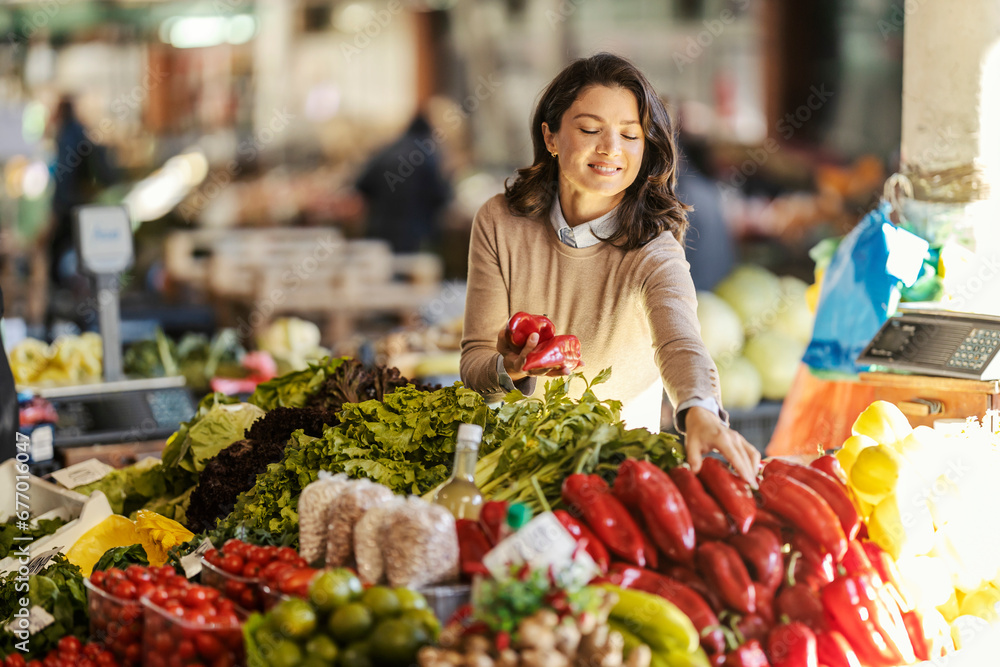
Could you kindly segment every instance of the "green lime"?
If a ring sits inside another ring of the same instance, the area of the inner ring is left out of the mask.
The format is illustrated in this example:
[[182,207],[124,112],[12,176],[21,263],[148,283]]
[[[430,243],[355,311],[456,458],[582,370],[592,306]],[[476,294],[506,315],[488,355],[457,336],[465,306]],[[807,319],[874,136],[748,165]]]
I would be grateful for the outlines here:
[[296,598],[292,598],[281,602],[271,610],[272,624],[283,633],[285,637],[296,639],[303,639],[311,634],[316,626],[317,620],[315,612],[307,601]]
[[327,626],[330,633],[337,642],[343,644],[362,639],[368,634],[374,622],[371,612],[362,603],[350,603],[339,608],[330,618]]
[[401,611],[427,609],[428,603],[422,594],[411,589],[405,588],[396,588],[394,591],[399,601],[399,607]]
[[394,590],[383,586],[373,586],[365,591],[361,597],[360,602],[368,608],[377,619],[381,619],[394,616],[400,611],[400,602],[399,598]]
[[271,649],[285,637],[277,627],[272,625],[269,619],[254,631],[254,640],[262,651]]
[[436,639],[440,632],[440,623],[436,616],[428,609],[406,610],[397,618],[424,630],[431,639]]
[[298,645],[294,642],[286,639],[279,642],[274,646],[273,650],[263,652],[267,664],[273,667],[298,667],[303,658],[302,652]]
[[325,661],[331,663],[335,661],[338,655],[338,648],[333,639],[325,635],[317,635],[309,639],[305,647],[305,651],[308,656],[316,656]]
[[320,612],[329,612],[350,602],[354,596],[354,587],[350,579],[358,579],[348,570],[339,569],[326,571],[315,577],[309,585],[309,600]]
[[339,661],[339,667],[372,667],[372,661],[369,655],[370,649],[368,642],[356,642],[349,645],[341,651]]
[[416,661],[416,656],[418,649],[430,641],[428,634],[423,628],[401,619],[387,619],[382,621],[374,628],[373,637],[379,638],[371,644],[371,657],[379,667],[405,667]]

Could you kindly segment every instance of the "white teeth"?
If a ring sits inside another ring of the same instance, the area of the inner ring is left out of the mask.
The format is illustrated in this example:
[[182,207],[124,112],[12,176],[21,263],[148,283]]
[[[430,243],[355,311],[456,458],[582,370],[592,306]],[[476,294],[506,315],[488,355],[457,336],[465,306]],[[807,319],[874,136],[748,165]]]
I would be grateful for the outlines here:
[[593,169],[594,169],[600,173],[609,175],[614,173],[618,171],[618,169],[614,167],[607,167],[596,165],[591,165]]

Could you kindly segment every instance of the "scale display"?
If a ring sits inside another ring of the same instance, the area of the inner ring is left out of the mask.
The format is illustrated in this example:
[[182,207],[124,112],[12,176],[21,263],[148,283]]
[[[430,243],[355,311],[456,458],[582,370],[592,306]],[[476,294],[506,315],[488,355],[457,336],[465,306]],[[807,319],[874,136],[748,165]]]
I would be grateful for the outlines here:
[[858,365],[875,365],[891,371],[905,371],[927,375],[984,381],[1000,380],[1000,318],[982,315],[941,311],[905,311],[890,317],[857,359]]

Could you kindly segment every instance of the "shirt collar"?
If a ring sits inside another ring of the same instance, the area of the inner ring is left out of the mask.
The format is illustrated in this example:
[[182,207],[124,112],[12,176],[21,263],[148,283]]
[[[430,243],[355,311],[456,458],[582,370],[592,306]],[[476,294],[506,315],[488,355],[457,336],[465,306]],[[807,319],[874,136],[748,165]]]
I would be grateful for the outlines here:
[[595,245],[614,234],[619,229],[616,215],[617,207],[600,217],[573,227],[569,226],[562,212],[558,193],[556,193],[550,213],[550,221],[561,242],[571,247],[584,248]]

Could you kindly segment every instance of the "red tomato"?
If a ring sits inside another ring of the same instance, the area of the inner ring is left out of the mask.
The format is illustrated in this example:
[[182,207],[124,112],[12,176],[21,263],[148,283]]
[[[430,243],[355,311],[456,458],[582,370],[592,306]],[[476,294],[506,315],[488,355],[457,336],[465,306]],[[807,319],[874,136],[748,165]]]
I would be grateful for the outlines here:
[[253,546],[248,550],[247,559],[261,566],[265,565],[272,560],[272,557],[265,547],[257,546]]
[[255,610],[258,605],[258,601],[256,592],[254,589],[246,588],[240,595],[237,601],[245,610]]
[[140,641],[139,643],[133,643],[126,647],[124,654],[124,660],[126,664],[139,665],[142,660],[142,645]]
[[309,569],[294,570],[284,575],[279,582],[279,590],[283,593],[298,597],[307,597],[309,584],[315,575],[317,570]]
[[258,578],[260,574],[261,569],[261,565],[259,563],[252,561],[246,563],[243,569],[241,576],[249,578]]
[[177,647],[177,654],[185,661],[191,661],[196,655],[196,649],[193,641],[185,639],[180,641]]
[[294,566],[290,563],[275,560],[264,566],[261,571],[261,576],[271,582],[273,582],[280,578],[281,574],[294,568]]
[[149,594],[149,601],[154,604],[160,607],[164,606],[169,598],[169,592],[161,587]]
[[298,553],[292,547],[280,547],[276,556],[278,560],[286,562],[294,562],[300,560]]
[[96,659],[102,651],[101,645],[96,643],[89,643],[84,647],[83,652],[85,656],[92,659]]
[[103,585],[106,575],[104,571],[100,570],[93,572],[90,578],[91,583],[100,588]]
[[185,606],[189,608],[198,608],[206,606],[209,602],[208,594],[204,586],[192,586],[185,591],[184,602]]
[[112,595],[119,598],[127,600],[133,600],[137,598],[137,588],[135,584],[127,579],[114,584],[111,590]]
[[146,581],[151,581],[152,576],[148,569],[142,566],[136,565],[130,565],[125,571],[126,578],[135,583]]
[[25,667],[26,663],[25,659],[21,653],[12,653],[5,658],[3,662],[3,667]]
[[195,645],[200,657],[208,661],[213,661],[223,654],[224,648],[218,639],[207,632],[199,633],[195,638]]
[[219,566],[225,571],[237,575],[243,570],[244,560],[241,556],[231,553],[223,556]]

